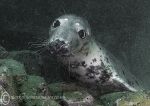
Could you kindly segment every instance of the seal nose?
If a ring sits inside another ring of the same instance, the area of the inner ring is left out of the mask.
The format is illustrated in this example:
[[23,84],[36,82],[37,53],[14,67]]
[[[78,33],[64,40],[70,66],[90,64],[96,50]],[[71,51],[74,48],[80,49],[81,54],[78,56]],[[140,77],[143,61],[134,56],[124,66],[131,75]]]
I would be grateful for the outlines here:
[[66,42],[65,44],[65,41],[57,39],[56,40],[51,42],[49,46],[51,53],[51,54],[55,54],[53,53],[58,54],[64,54],[68,52],[68,46]]

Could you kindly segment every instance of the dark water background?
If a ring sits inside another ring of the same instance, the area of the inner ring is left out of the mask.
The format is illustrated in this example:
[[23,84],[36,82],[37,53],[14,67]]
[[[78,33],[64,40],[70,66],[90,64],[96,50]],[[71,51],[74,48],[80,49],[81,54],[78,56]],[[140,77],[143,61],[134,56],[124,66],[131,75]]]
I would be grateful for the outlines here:
[[150,28],[150,0],[0,0],[0,44],[8,50],[21,50],[28,49],[28,42],[34,41],[38,40],[36,38],[44,39],[48,38],[48,28],[55,18],[66,13],[67,14],[72,13],[83,17],[87,19],[91,25],[93,35],[113,54],[123,62],[126,67],[129,67],[130,71],[138,78],[142,80],[144,85],[148,88],[150,88]]

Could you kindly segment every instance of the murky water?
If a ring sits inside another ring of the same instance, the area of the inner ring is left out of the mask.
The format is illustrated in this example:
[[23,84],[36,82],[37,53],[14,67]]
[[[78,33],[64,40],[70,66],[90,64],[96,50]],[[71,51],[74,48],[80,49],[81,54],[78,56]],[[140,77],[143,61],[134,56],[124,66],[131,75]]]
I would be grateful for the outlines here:
[[150,2],[147,0],[116,0],[109,1],[105,0],[93,0],[95,1],[87,0],[77,0],[73,1],[69,0],[37,0],[33,1],[21,0],[22,1],[14,0],[1,0],[0,3],[0,44],[8,50],[10,51],[15,50],[22,50],[29,49],[28,43],[33,41],[42,40],[48,38],[48,30],[51,23],[55,18],[61,15],[71,13],[76,14],[87,19],[91,25],[93,36],[109,50],[113,54],[119,59],[123,62],[123,63],[138,79],[142,81],[145,88],[150,88],[150,55],[149,57],[150,51],[150,34],[149,30],[150,26],[150,8],[149,6]]

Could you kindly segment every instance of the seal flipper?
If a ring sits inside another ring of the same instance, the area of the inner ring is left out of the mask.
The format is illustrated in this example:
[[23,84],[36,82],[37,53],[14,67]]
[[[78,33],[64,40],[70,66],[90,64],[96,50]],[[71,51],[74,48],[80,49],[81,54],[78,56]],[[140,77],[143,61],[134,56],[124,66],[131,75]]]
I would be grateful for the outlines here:
[[137,89],[130,85],[125,81],[119,78],[116,78],[112,80],[114,88],[119,91],[129,91],[136,92],[137,90]]
[[114,92],[127,91],[131,91],[135,92],[136,90],[133,88],[129,89],[129,88],[130,87],[126,86],[127,85],[121,82],[119,82],[119,81],[114,79],[114,80],[111,81],[101,85],[100,88],[101,95],[102,94],[106,94],[107,93]]
[[[111,69],[109,70],[112,74],[112,78],[109,85],[113,85],[112,86],[114,85],[115,89],[113,90],[117,89],[119,90],[122,86],[122,89],[125,89],[131,91],[136,91],[141,90],[143,89],[141,85],[142,85],[140,80],[135,77],[129,70],[129,69],[125,67],[122,63],[123,62],[121,62],[114,56],[101,45],[103,44],[97,43],[98,44],[100,48],[102,48],[103,51],[102,52],[104,58],[108,58],[107,59],[103,59],[103,61],[105,65],[105,67],[109,67]],[[108,61],[110,62],[107,62]]]
[[129,88],[127,89],[131,91],[135,91],[142,90],[143,89],[141,85],[141,81],[138,79],[126,68],[124,66],[121,62],[112,55],[109,53],[110,58],[113,64],[114,69],[115,69],[118,76],[114,76],[113,78],[114,82],[119,83],[117,84],[122,83],[125,87]]

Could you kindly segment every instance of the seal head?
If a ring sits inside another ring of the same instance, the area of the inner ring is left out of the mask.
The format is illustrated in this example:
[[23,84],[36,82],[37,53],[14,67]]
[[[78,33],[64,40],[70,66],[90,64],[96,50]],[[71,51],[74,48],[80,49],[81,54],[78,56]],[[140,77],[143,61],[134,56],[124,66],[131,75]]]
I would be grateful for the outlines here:
[[81,52],[81,48],[82,50],[84,46],[85,48],[85,45],[88,45],[89,41],[91,38],[91,32],[90,27],[87,21],[82,19],[81,17],[78,17],[74,15],[65,15],[56,19],[53,23],[50,28],[49,34],[50,34],[49,44],[48,45],[50,46],[51,52],[60,56],[67,56]]

